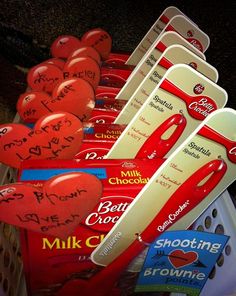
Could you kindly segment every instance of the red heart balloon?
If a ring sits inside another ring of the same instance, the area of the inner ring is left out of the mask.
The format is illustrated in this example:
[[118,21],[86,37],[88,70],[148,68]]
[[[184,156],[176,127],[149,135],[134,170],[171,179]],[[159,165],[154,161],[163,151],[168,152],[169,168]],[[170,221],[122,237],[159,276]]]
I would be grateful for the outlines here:
[[95,103],[95,96],[93,88],[88,82],[82,79],[67,79],[56,85],[51,96],[44,92],[38,92],[34,91],[25,93],[20,96],[17,103],[17,110],[21,118],[26,122],[34,122],[43,116],[56,111],[63,111],[72,113],[77,116],[83,121],[88,119],[94,107]]
[[103,29],[98,28],[90,30],[83,35],[81,39],[83,45],[84,44],[85,45],[94,47],[100,54],[103,60],[105,60],[108,58],[111,51],[112,43],[112,39],[110,35],[105,31]]
[[52,93],[52,100],[49,102],[44,102],[50,110],[61,110],[65,111],[70,112],[78,116],[81,121],[85,121],[89,118],[92,111],[95,105],[95,94],[92,86],[86,80],[78,78],[70,78],[66,79],[59,84],[57,84]]
[[90,46],[84,46],[79,48],[74,51],[69,55],[68,60],[79,57],[83,57],[87,56],[93,59],[100,65],[101,61],[101,59],[100,55],[96,49]]
[[19,168],[22,160],[29,159],[71,159],[79,151],[83,136],[83,129],[81,121],[75,116],[69,113],[63,112],[55,112],[40,118],[36,123],[33,130],[21,124],[12,123],[0,125],[0,162],[1,162],[12,167]]
[[84,217],[90,213],[100,200],[102,193],[102,185],[100,180],[93,175],[85,173],[74,172],[72,173],[62,174],[54,177],[45,182],[42,189],[37,188],[30,184],[18,183],[0,186],[0,220],[13,225],[50,235],[56,236],[65,239],[72,233]]
[[100,79],[100,68],[97,62],[93,59],[87,56],[83,57],[79,57],[72,59],[71,59],[66,62],[63,70],[65,79],[66,78],[81,78],[87,81],[92,85],[94,89],[96,89],[99,83]]
[[57,83],[62,81],[64,78],[62,70],[58,67],[58,66],[45,62],[35,66],[30,69],[27,75],[27,82],[29,86],[32,90],[40,91],[44,91],[50,93],[51,93]]
[[52,64],[56,66],[62,70],[63,70],[65,63],[65,61],[63,59],[59,58],[51,58],[47,60],[44,62]]
[[46,114],[50,113],[48,109],[43,105],[43,102],[46,102],[51,100],[52,99],[50,95],[49,96],[46,92],[38,91],[30,91],[25,93],[24,93],[19,96],[16,107],[18,113],[23,121],[28,123],[32,123],[34,122]]
[[198,259],[198,255],[197,253],[193,251],[185,252],[182,250],[175,250],[171,252],[170,252],[168,256],[168,258],[171,264],[176,268],[180,268],[191,264],[197,260]]
[[81,46],[81,41],[77,38],[73,36],[69,35],[60,35],[55,39],[50,48],[52,56],[54,57],[67,59],[68,57],[71,53],[73,51]]

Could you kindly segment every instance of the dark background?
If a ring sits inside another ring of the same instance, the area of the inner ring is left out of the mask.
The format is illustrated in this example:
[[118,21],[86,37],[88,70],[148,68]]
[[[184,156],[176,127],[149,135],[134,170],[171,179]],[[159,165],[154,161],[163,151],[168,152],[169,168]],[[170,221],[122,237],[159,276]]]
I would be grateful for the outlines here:
[[177,7],[196,23],[203,31],[209,35],[211,42],[209,47],[205,54],[208,62],[217,68],[219,75],[218,84],[228,92],[229,97],[227,106],[236,109],[236,90],[235,83],[236,73],[235,64],[236,8],[236,1],[188,0],[173,1],[169,0],[161,1],[129,1],[125,0],[113,1],[92,0],[88,1],[64,0],[53,1],[49,0],[40,0],[36,1],[30,0],[2,0],[0,4],[0,60],[1,64],[0,79],[0,123],[12,121],[15,113],[15,105],[20,93],[25,92],[26,82],[24,69],[32,66],[49,57],[49,46],[59,34],[68,34],[80,37],[90,29],[98,27],[103,28],[113,37],[113,51],[119,50],[131,52],[150,28],[166,7],[173,5]]
[[195,22],[203,31],[209,35],[211,42],[209,47],[205,54],[208,62],[217,68],[219,75],[218,84],[228,92],[229,97],[228,106],[236,109],[235,82],[236,74],[235,65],[236,7],[235,1],[189,0],[180,0],[150,1],[146,0],[136,1],[121,0],[117,1],[87,0],[61,0],[57,1],[49,0],[2,0],[0,6],[0,28],[1,76],[0,101],[2,105],[0,117],[0,123],[5,121],[15,113],[15,103],[19,94],[24,90],[25,79],[22,73],[14,71],[13,65],[18,65],[24,68],[30,67],[49,57],[49,46],[59,34],[69,34],[80,37],[89,29],[100,27],[107,31],[113,38],[113,50],[132,51],[167,6],[176,6]]

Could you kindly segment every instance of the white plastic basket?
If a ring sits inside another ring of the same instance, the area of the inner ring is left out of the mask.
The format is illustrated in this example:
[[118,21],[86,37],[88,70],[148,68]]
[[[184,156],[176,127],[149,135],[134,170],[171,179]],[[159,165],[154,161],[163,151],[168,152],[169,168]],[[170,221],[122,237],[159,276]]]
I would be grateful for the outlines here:
[[[230,236],[228,243],[211,274],[200,296],[236,296],[236,283],[235,279],[236,269],[236,210],[228,191],[225,191],[196,221],[193,226],[194,229],[211,232],[223,233]],[[18,230],[14,227],[0,222],[0,296],[27,296],[23,271],[23,265],[21,259],[20,247],[18,234]],[[16,181],[17,174],[16,170],[7,167],[0,163],[0,185],[11,183]],[[17,113],[13,122],[20,122],[20,119]],[[171,293],[172,296],[179,296],[185,294]]]
[[[19,238],[19,233],[18,229],[10,225],[0,222],[0,296],[23,296],[27,295],[23,271],[23,264],[21,258],[21,254]],[[17,181],[17,171],[4,165],[0,163],[0,185],[7,184]],[[15,123],[19,123],[20,119],[17,113],[13,121]]]
[[224,250],[211,273],[209,278],[201,293],[201,296],[236,296],[236,283],[235,279],[236,271],[236,209],[229,194],[226,190],[198,219],[194,224],[194,229],[228,235],[230,238]]
[[[205,211],[196,221],[193,226],[193,229],[200,231],[205,231],[214,233],[223,234],[230,236],[230,238],[228,242],[211,273],[200,295],[201,296],[236,296],[236,283],[235,279],[236,271],[236,209],[228,191],[225,191],[217,200],[208,207]],[[185,296],[185,294],[177,293],[171,293],[171,296]]]
[[[0,296],[22,296],[26,295],[25,284],[23,272],[23,264],[22,264],[20,247],[19,238],[19,234],[17,228],[7,224],[0,222]],[[5,166],[0,163],[0,184],[6,184],[10,183],[15,182],[16,178],[16,171]]]

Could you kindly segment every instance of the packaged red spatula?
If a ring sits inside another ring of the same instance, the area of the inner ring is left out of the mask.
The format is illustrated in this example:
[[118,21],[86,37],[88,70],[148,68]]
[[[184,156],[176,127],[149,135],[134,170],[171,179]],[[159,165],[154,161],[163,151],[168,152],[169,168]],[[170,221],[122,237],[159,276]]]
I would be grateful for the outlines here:
[[183,15],[183,11],[182,13],[177,7],[171,6],[165,9],[160,16],[155,22],[134,50],[126,62],[126,64],[131,65],[137,65],[141,59],[155,41],[162,31],[166,25],[174,16],[179,15]]
[[[136,240],[116,258],[102,270],[98,272],[89,279],[85,280],[79,279],[66,283],[64,287],[59,292],[59,296],[68,291],[73,293],[78,292],[82,295],[89,295],[93,290],[96,296],[107,296],[118,292],[115,285],[120,276],[127,266],[138,254],[146,249],[147,245],[155,239],[160,233],[156,227],[162,218],[169,214],[168,202],[161,211],[147,227],[142,233],[137,232],[133,235],[136,236]],[[192,194],[191,196],[195,203],[196,204],[202,199],[206,197],[218,183],[222,180],[227,168],[221,160],[213,161],[204,166],[197,171],[185,182],[188,182],[180,187],[170,199],[170,203],[173,202],[180,197],[184,197],[188,194]],[[203,178],[211,174],[212,172],[213,174],[210,180],[200,187],[198,185]],[[110,245],[113,245],[119,239],[119,235],[122,235],[122,232],[118,232],[116,236]],[[180,210],[188,205],[190,201],[185,201]],[[109,276],[109,283],[104,287],[103,283]],[[105,250],[103,256],[107,255],[107,250]],[[181,217],[182,212],[179,216]]]
[[171,67],[166,73],[150,95],[146,101],[135,115],[107,155],[110,158],[117,158],[121,157],[132,158],[139,157],[142,150],[147,157],[158,157],[159,154],[167,156],[171,154],[201,122],[205,118],[216,109],[224,107],[227,101],[227,92],[223,89],[189,66],[180,64]]
[[216,69],[208,63],[182,45],[177,44],[168,46],[157,61],[140,84],[128,101],[125,107],[114,122],[117,123],[128,124],[135,114],[140,108],[156,86],[160,81],[168,69],[172,66],[180,63],[189,65],[210,79],[214,82],[217,82],[218,77],[218,73]]
[[184,15],[182,11],[180,11],[177,7],[171,6],[166,8],[145,35],[140,42],[136,47],[131,54],[124,53],[120,52],[111,52],[109,55],[108,60],[107,58],[106,63],[112,66],[121,66],[125,64],[131,66],[129,65],[135,66],[137,65],[143,56],[161,33],[167,24],[174,16],[179,15]]
[[[234,181],[236,175],[235,156],[235,141],[231,140],[235,138],[236,114],[235,110],[229,109],[222,109],[214,112],[187,138],[155,173],[148,184],[144,187],[135,200],[123,216],[116,224],[101,243],[92,254],[92,260],[96,263],[106,266],[103,270],[99,272],[87,282],[91,284],[87,285],[78,280],[78,284],[81,284],[84,295],[93,288],[98,293],[95,295],[110,295],[111,291],[119,277],[119,275],[137,255],[163,231],[167,229],[175,223],[188,215],[188,219],[180,224],[182,229],[187,228],[198,216],[199,208],[204,211],[208,205]],[[109,275],[109,283],[106,287],[102,286],[103,279]],[[192,146],[194,151],[190,151]],[[194,211],[197,207],[198,211]]]
[[204,54],[188,42],[179,34],[171,31],[172,32],[166,32],[161,35],[160,36],[155,43],[151,46],[149,50],[140,61],[132,72],[116,98],[129,100],[132,95],[136,89],[144,79],[148,73],[163,53],[169,46],[178,44],[186,47],[200,57],[200,58],[205,59]]

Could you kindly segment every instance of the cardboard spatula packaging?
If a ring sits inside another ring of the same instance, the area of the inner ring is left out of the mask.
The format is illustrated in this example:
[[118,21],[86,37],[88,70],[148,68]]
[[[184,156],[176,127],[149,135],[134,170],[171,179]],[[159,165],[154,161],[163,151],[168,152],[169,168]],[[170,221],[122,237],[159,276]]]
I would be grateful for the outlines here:
[[143,38],[134,50],[126,62],[126,64],[131,65],[137,65],[137,64],[150,47],[156,39],[160,34],[170,19],[177,15],[183,15],[183,14],[177,7],[171,6],[165,9],[160,16],[155,22]]
[[148,51],[140,61],[131,74],[124,85],[116,96],[115,98],[118,99],[129,100],[131,96],[143,80],[166,49],[170,46],[178,44],[184,46],[190,50],[202,59],[205,60],[205,55],[195,47],[179,34],[173,31],[169,31],[162,34],[158,39],[150,48]]
[[[236,156],[235,152],[236,148],[235,136],[236,124],[236,111],[231,109],[216,110],[204,120],[200,125],[176,150],[157,170],[149,181],[140,192],[119,221],[115,225],[91,255],[93,262],[107,267],[105,267],[87,280],[77,279],[65,285],[60,291],[58,295],[61,296],[72,289],[81,295],[89,295],[104,296],[113,295],[118,290],[113,287],[130,262],[164,231],[166,230],[180,218],[188,213],[204,200],[209,202],[215,199],[219,195],[235,180],[236,172]],[[192,215],[192,221],[198,217]],[[109,278],[105,286],[104,281]]]
[[[92,260],[96,263],[104,266],[108,265],[104,270],[112,268],[117,272],[128,265],[141,251],[159,235],[173,225],[183,217],[190,215],[186,221],[182,220],[181,227],[186,228],[198,217],[199,213],[205,210],[236,178],[236,144],[235,140],[236,120],[236,111],[229,108],[219,110],[215,111],[206,118],[182,144],[177,148],[154,174],[150,180],[141,191],[125,213],[108,234],[102,242],[95,250],[92,254]],[[193,210],[198,206],[198,211]]]
[[193,52],[188,49],[184,46],[179,44],[175,44],[166,48],[160,57],[151,69],[127,102],[118,116],[113,123],[128,124],[143,104],[160,81],[168,69],[172,66],[180,63],[189,65],[216,83],[218,79],[218,73],[216,69],[208,63]]
[[107,158],[154,158],[167,156],[171,154],[192,132],[210,113],[217,109],[224,107],[227,101],[227,92],[188,65],[179,64],[171,67],[166,73],[145,102],[127,126],[111,149],[107,154]]

